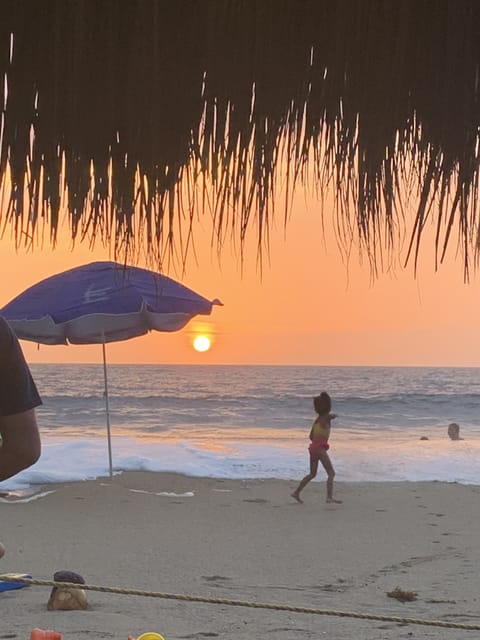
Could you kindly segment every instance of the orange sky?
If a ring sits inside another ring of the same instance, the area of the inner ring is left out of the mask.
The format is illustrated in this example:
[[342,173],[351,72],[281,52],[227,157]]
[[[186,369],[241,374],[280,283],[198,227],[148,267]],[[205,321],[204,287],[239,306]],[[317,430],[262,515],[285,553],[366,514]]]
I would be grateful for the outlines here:
[[[405,270],[398,265],[393,275],[382,275],[372,283],[368,265],[360,266],[357,249],[353,250],[347,269],[331,234],[323,241],[319,205],[301,195],[296,198],[291,220],[284,238],[281,211],[278,217],[278,229],[271,233],[270,264],[265,262],[262,279],[256,269],[255,228],[251,229],[251,239],[243,274],[239,260],[230,245],[226,246],[219,264],[209,245],[209,230],[198,227],[195,236],[197,244],[197,265],[191,255],[184,279],[172,272],[167,273],[208,298],[220,298],[225,306],[215,307],[210,317],[192,321],[183,331],[171,334],[154,333],[130,341],[107,345],[108,362],[113,363],[305,364],[314,365],[419,365],[480,366],[480,342],[477,338],[480,321],[480,296],[479,277],[472,277],[470,284],[464,284],[461,261],[455,261],[453,241],[447,263],[434,273],[432,252],[427,245],[421,255],[419,274],[414,279],[412,265]],[[81,244],[72,252],[67,248],[39,248],[28,254],[22,250],[16,251],[12,242],[6,236],[0,243],[0,260],[3,273],[0,306],[38,280],[68,268],[95,260],[110,259],[108,251],[99,247],[93,252]],[[101,362],[101,346],[43,346],[22,342],[28,362]],[[212,350],[198,354],[192,347],[192,339],[198,329],[206,330],[214,336]]]

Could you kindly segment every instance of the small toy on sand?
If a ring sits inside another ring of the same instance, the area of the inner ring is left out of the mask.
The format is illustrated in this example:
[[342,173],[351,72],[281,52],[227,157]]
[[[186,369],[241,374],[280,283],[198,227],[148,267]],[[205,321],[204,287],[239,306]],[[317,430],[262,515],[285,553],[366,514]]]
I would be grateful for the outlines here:
[[62,633],[47,629],[34,628],[36,629],[32,629],[30,636],[30,640],[62,640]]
[[23,588],[29,586],[28,584],[24,582],[18,581],[18,578],[27,578],[31,579],[33,577],[29,574],[17,573],[10,573],[5,575],[9,578],[5,580],[0,580],[0,592]]

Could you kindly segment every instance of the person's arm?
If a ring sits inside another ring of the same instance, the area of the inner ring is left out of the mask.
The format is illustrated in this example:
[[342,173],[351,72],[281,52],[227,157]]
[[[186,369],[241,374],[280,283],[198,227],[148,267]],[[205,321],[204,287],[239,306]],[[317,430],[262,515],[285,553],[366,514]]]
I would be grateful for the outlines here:
[[0,449],[0,481],[6,480],[32,465],[39,459],[41,451],[40,439],[34,408],[14,415],[0,417],[0,432],[2,437]]
[[0,446],[0,481],[7,479],[36,462],[41,453],[40,438],[34,409],[41,404],[41,399],[26,362],[18,340],[7,322],[0,316],[0,433],[1,437]]

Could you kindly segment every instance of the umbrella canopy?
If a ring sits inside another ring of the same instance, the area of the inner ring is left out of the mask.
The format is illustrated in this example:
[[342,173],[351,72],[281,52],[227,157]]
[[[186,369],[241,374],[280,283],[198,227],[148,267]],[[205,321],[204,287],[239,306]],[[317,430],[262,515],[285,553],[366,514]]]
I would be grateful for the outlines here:
[[108,262],[94,262],[50,277],[27,289],[0,310],[0,314],[9,322],[19,338],[45,344],[83,344],[106,343],[125,340],[145,334],[150,330],[165,331],[176,331],[181,329],[196,315],[210,315],[213,305],[221,303],[217,300],[210,301],[172,279],[149,270]]
[[105,343],[126,340],[145,334],[152,330],[171,332],[181,330],[195,315],[210,315],[213,305],[223,304],[217,300],[210,301],[172,279],[149,270],[118,264],[114,262],[94,262],[58,274],[41,281],[23,292],[0,310],[0,314],[7,320],[19,338],[45,344],[103,344],[103,353],[110,475],[112,475],[111,442],[109,414]]

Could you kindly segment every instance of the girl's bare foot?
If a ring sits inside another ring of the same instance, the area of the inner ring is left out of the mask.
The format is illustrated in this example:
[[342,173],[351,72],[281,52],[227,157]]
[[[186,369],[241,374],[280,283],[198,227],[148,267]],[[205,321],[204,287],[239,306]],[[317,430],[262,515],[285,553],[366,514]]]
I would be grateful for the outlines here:
[[342,501],[337,499],[331,498],[327,498],[326,501],[327,503],[331,503],[342,504]]
[[303,499],[302,501],[298,493],[296,491],[291,494],[291,495],[298,503],[303,504]]
[[5,549],[2,543],[0,543],[0,559],[2,558],[5,553]]

